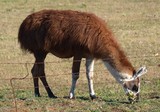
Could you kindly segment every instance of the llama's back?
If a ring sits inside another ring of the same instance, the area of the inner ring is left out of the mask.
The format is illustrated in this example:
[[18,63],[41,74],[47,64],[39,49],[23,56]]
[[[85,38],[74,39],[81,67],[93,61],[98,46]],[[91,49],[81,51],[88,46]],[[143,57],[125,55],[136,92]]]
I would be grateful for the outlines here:
[[72,55],[76,53],[77,51],[83,53],[81,52],[91,53],[88,55],[95,55],[93,54],[99,55],[104,54],[102,49],[106,49],[105,46],[107,44],[105,41],[111,42],[111,46],[114,41],[110,41],[110,39],[113,40],[111,33],[105,26],[105,24],[102,20],[95,16],[96,15],[81,12],[73,11],[64,11],[46,10],[42,10],[44,11],[37,12],[30,15],[24,20],[20,27],[19,32],[18,39],[20,43],[22,49],[29,51],[33,53],[36,51],[42,51],[51,52],[57,54],[57,55],[63,53],[61,54],[69,53],[66,55]]

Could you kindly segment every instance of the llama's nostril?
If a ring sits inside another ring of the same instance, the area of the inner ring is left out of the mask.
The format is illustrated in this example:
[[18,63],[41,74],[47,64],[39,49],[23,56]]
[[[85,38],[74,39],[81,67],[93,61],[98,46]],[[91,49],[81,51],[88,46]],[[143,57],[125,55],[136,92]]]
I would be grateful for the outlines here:
[[132,89],[132,91],[133,91],[137,92],[138,90],[138,86],[134,85]]

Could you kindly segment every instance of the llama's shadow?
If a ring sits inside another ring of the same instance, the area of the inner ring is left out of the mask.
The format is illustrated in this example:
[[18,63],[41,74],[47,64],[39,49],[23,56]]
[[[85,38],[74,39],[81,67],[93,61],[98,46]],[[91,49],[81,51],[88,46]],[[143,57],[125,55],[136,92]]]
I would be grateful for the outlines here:
[[[95,101],[100,102],[104,102],[109,105],[114,105],[121,104],[126,104],[127,105],[132,104],[130,102],[126,100],[124,101],[125,100],[113,99],[107,99],[99,97],[97,97],[97,98],[93,100],[89,97],[81,96],[76,96],[78,97],[71,99],[74,100],[74,99],[77,100],[75,99],[86,101],[92,101],[90,102]],[[159,100],[160,98],[160,96],[153,96],[147,99],[155,99]],[[65,96],[62,98],[66,99],[70,99],[69,96]],[[136,103],[140,102],[142,100],[135,102]]]
[[[76,99],[85,100],[83,101],[91,100],[89,97],[79,96],[75,98],[72,99]],[[70,99],[69,96],[65,96],[62,98],[66,99]]]
[[[112,104],[110,105],[115,104],[130,104],[130,102],[126,101],[121,101],[117,99],[117,100],[108,99],[104,99],[100,97],[97,97],[97,98],[93,100],[89,97],[81,96],[79,96],[73,99],[77,99],[87,101],[98,101],[98,102],[102,101],[107,103],[108,104]],[[67,96],[65,96],[62,98],[69,99],[69,97]]]
[[123,101],[113,100],[102,100],[104,101],[108,104],[131,104],[131,103],[127,101]]
[[95,100],[100,101],[102,101],[106,103],[111,105],[114,104],[130,104],[130,102],[126,100],[127,101],[123,101],[118,99],[106,99],[99,97]]
[[160,96],[151,96],[150,99],[160,99]]
[[89,97],[79,96],[77,97],[76,98],[76,99],[80,99],[81,100],[87,101],[91,100]]

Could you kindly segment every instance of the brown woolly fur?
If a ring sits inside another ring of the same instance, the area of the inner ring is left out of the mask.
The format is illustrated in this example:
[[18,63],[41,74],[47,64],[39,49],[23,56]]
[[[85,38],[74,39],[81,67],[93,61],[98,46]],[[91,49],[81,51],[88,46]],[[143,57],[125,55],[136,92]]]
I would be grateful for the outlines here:
[[[110,65],[118,72],[127,74],[131,76],[135,73],[135,71],[131,64],[128,60],[124,53],[119,46],[112,33],[106,26],[106,24],[104,21],[93,14],[82,12],[67,10],[62,11],[54,10],[43,10],[32,14],[27,17],[22,23],[19,30],[18,40],[23,50],[34,54],[35,59],[35,63],[31,71],[33,76],[35,96],[40,96],[38,80],[41,80],[47,92],[49,97],[56,98],[56,97],[52,92],[48,84],[45,76],[44,65],[44,61],[48,53],[51,53],[58,57],[63,58],[69,58],[73,57],[72,74],[72,81],[71,94],[70,98],[74,97],[73,95],[74,85],[74,81],[78,79],[79,76],[80,62],[75,62],[76,60],[80,60],[83,58],[92,59],[96,58],[97,59],[101,59],[106,62]],[[93,100],[96,95],[90,95]],[[77,76],[73,74],[78,73]],[[41,64],[38,63],[41,62]]]
[[105,59],[115,68],[119,71],[122,71],[127,68],[130,72],[131,70],[133,72],[128,74],[133,74],[134,69],[130,63],[127,59],[124,53],[120,48],[110,30],[106,27],[106,23],[104,21],[93,14],[82,12],[67,10],[63,11],[53,10],[43,10],[38,12],[37,12],[30,15],[24,20],[20,27],[19,32],[18,39],[21,45],[21,48],[28,51],[32,53],[39,52],[51,53],[58,57],[63,58],[69,58],[74,56],[78,56],[83,58],[90,58]]

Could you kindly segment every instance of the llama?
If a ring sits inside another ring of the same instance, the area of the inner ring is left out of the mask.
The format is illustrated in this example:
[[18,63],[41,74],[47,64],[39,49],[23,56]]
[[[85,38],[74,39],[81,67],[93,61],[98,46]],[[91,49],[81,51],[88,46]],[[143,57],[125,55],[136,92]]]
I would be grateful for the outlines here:
[[[35,63],[31,71],[33,76],[34,88],[35,96],[40,96],[39,90],[39,86],[38,81],[41,80],[47,92],[49,97],[56,98],[56,97],[51,90],[46,80],[44,68],[46,67],[44,61],[48,53],[51,53],[56,56],[60,58],[69,58],[73,57],[72,74],[72,82],[70,91],[69,96],[71,99],[75,97],[74,91],[76,87],[76,83],[79,77],[80,66],[82,58],[86,58],[86,75],[88,80],[89,92],[91,99],[95,99],[96,97],[93,86],[93,81],[94,59],[101,59],[106,67],[117,81],[121,84],[125,91],[127,95],[132,92],[137,99],[139,98],[140,82],[139,77],[146,72],[146,68],[142,68],[137,72],[128,60],[123,51],[120,47],[111,31],[106,27],[106,23],[101,19],[95,15],[90,13],[82,12],[67,10],[59,11],[61,10],[41,10],[43,11],[36,12],[28,16],[22,23],[19,29],[18,40],[22,49],[29,52],[33,54],[35,58]],[[75,61],[79,59],[81,61]]]

